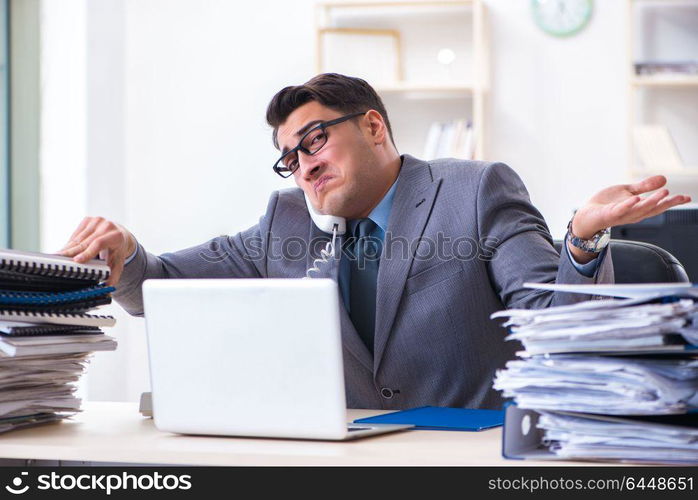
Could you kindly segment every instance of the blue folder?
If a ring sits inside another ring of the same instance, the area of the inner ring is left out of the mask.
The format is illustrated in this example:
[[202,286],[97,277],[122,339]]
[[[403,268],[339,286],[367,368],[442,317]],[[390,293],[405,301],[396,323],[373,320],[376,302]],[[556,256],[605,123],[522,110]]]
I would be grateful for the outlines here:
[[466,431],[478,431],[504,425],[504,410],[469,409],[425,406],[417,408],[389,413],[371,417],[356,419],[353,423],[413,424],[417,430],[443,430]]

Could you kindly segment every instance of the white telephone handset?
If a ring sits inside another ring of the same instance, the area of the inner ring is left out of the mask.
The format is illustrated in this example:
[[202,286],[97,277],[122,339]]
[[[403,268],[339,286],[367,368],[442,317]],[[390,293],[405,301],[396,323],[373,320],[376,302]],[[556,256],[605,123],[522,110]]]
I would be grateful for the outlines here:
[[322,231],[326,233],[332,234],[332,239],[320,253],[321,257],[313,261],[313,266],[306,271],[306,278],[310,278],[310,273],[319,271],[318,264],[328,262],[330,258],[334,256],[335,252],[335,240],[338,235],[343,235],[346,231],[346,220],[341,217],[321,214],[316,211],[312,205],[307,195],[304,195],[308,211],[315,225]]
[[310,216],[317,227],[324,232],[331,234],[334,234],[335,230],[337,235],[343,235],[346,231],[346,220],[343,218],[335,216],[321,214],[316,211],[312,205],[307,195],[304,195],[306,203]]

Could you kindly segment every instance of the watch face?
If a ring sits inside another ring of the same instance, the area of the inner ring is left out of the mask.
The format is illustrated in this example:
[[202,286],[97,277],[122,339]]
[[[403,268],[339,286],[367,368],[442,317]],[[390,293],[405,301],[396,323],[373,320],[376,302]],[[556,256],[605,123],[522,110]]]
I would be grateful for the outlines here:
[[596,244],[596,248],[600,250],[606,247],[610,241],[611,237],[610,231],[604,231],[604,232]]
[[539,27],[549,34],[562,37],[572,35],[578,32],[587,25],[590,19],[593,8],[593,0],[532,0],[532,9],[535,21]]

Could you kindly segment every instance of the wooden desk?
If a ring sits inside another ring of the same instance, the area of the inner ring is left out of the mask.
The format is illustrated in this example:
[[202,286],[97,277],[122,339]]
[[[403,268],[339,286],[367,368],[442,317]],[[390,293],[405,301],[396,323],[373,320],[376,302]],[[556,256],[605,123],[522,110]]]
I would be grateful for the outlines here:
[[[501,457],[501,428],[477,432],[433,431],[408,431],[346,442],[298,441],[292,440],[186,436],[161,432],[156,429],[152,419],[141,417],[136,404],[95,402],[84,404],[84,412],[70,420],[16,431],[0,435],[0,457],[6,459],[35,459],[40,464],[54,465],[65,464],[73,465],[77,462],[104,463],[207,465],[237,466],[242,465],[468,465],[530,466],[541,465],[584,465],[580,462],[537,462],[506,460]],[[349,410],[349,420],[384,412],[367,410]]]

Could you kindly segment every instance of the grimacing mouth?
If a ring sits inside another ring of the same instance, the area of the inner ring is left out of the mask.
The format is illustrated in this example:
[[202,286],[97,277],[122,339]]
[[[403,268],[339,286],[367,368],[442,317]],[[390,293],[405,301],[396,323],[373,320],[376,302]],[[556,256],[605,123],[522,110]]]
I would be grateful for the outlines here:
[[325,184],[333,178],[334,177],[328,174],[322,174],[313,184],[313,188],[316,194],[317,194],[318,188]]

